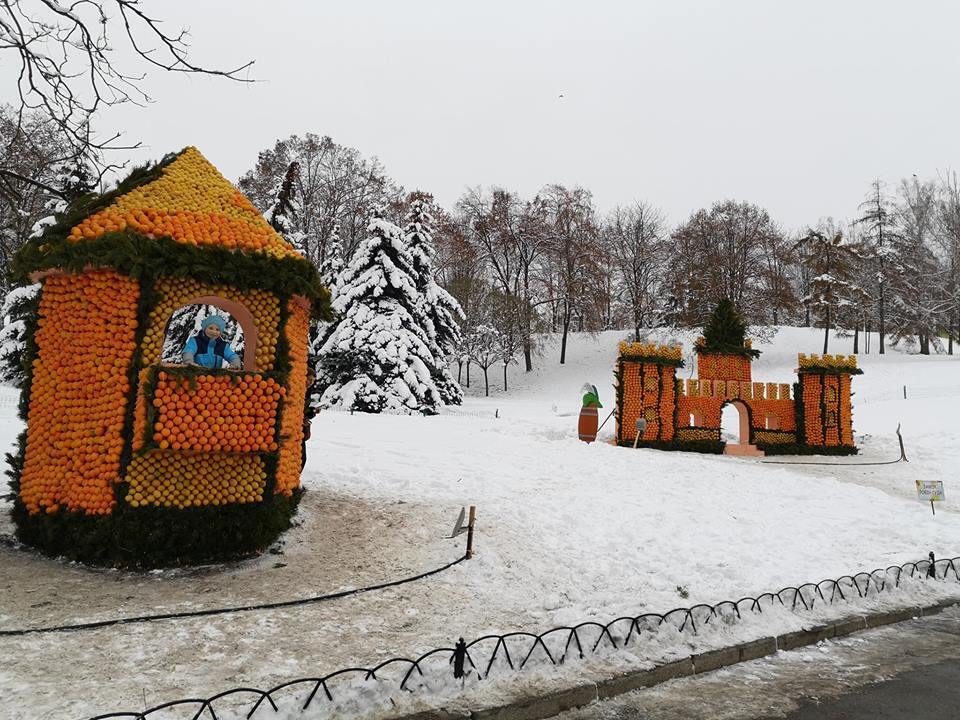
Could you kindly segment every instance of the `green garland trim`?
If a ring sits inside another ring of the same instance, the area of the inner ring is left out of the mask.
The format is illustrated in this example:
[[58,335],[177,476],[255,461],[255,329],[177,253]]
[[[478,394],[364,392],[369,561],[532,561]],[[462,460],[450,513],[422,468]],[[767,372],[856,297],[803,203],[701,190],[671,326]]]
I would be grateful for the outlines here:
[[860,368],[845,368],[823,367],[802,367],[798,369],[798,375],[808,374],[826,376],[857,375],[861,375],[865,372]]
[[130,230],[105,233],[96,239],[71,242],[64,238],[49,240],[46,233],[42,241],[32,240],[23,246],[10,261],[10,280],[17,285],[29,283],[29,276],[32,272],[55,269],[78,274],[91,267],[107,267],[136,279],[165,277],[188,278],[207,284],[227,285],[241,291],[261,289],[283,298],[301,294],[311,302],[311,314],[318,319],[328,321],[332,319],[329,290],[323,286],[315,267],[306,259],[294,257],[273,258],[264,254],[233,250],[218,246],[196,246],[179,243],[169,237],[149,238]]
[[685,366],[683,360],[672,359],[654,355],[628,354],[619,354],[618,359],[623,361],[655,364],[660,365],[677,367],[681,368]]

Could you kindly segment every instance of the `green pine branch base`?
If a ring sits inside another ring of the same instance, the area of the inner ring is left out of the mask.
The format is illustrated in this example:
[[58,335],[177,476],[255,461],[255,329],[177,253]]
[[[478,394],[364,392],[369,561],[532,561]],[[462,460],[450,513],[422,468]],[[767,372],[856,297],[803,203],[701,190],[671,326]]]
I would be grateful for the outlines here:
[[29,514],[20,502],[16,502],[12,513],[17,527],[17,539],[47,555],[99,566],[121,567],[129,569],[150,569],[232,561],[254,556],[264,552],[291,524],[303,491],[298,489],[292,496],[273,495],[258,503],[211,506],[181,509],[161,507],[133,508],[125,504],[118,504],[111,515],[93,516],[62,510],[51,514],[41,513]]

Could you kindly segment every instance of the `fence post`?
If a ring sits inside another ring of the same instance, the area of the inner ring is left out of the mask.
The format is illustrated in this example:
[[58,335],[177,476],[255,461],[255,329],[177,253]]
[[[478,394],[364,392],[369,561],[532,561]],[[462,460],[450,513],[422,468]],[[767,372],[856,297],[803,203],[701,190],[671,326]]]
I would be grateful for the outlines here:
[[454,673],[455,679],[460,679],[464,677],[464,666],[466,655],[466,644],[463,638],[461,637],[455,646],[453,657]]

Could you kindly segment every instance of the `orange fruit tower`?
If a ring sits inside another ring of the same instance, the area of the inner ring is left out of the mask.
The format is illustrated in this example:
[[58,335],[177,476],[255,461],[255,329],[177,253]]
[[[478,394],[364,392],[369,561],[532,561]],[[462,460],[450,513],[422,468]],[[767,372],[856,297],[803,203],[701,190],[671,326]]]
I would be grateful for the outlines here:
[[[301,444],[308,377],[307,354],[310,317],[329,318],[329,297],[312,264],[271,228],[254,206],[192,146],[154,165],[136,170],[110,194],[77,200],[41,237],[30,241],[16,257],[14,275],[42,283],[38,311],[27,353],[27,376],[20,408],[28,427],[12,464],[16,522],[20,539],[45,551],[93,563],[148,567],[236,558],[262,551],[288,526],[300,493]],[[243,371],[212,370],[161,365],[161,351],[172,312],[190,304],[213,304],[231,313],[244,331]]]

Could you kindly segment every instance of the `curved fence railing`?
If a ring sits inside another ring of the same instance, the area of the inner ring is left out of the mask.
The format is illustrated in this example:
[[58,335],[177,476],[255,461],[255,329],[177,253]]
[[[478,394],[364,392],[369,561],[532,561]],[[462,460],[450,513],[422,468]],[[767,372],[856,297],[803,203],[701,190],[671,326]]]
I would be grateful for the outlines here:
[[467,642],[462,638],[451,646],[436,648],[415,658],[394,657],[372,667],[347,667],[322,676],[298,678],[266,690],[240,686],[206,698],[180,699],[141,711],[116,712],[96,716],[90,720],[121,718],[136,720],[165,720],[175,710],[178,717],[218,720],[226,714],[251,720],[275,718],[282,708],[288,718],[309,710],[323,712],[326,705],[331,717],[348,714],[351,707],[373,709],[379,703],[387,707],[399,693],[426,693],[449,692],[481,682],[500,672],[520,671],[531,666],[559,666],[572,659],[621,651],[659,633],[698,634],[713,624],[734,624],[749,615],[777,609],[801,612],[894,591],[906,581],[960,581],[960,557],[936,560],[931,552],[929,559],[786,588],[759,596],[672,609],[666,612],[619,617],[605,624],[593,621],[553,628],[539,634],[521,631],[486,635]]

